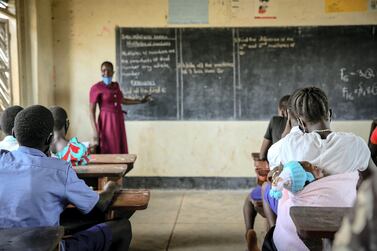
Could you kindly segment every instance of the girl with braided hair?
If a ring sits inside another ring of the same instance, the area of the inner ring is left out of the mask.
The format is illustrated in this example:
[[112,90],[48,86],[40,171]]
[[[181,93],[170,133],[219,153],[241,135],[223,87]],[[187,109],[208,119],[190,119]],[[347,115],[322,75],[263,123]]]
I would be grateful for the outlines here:
[[289,213],[291,206],[318,206],[351,207],[356,197],[356,186],[359,179],[359,173],[362,178],[367,177],[371,170],[376,168],[370,157],[370,152],[367,145],[362,138],[350,133],[332,131],[330,127],[331,117],[331,112],[326,94],[318,87],[307,87],[295,91],[291,96],[290,107],[293,111],[295,118],[289,118],[297,121],[301,129],[292,131],[270,148],[268,154],[269,163],[272,168],[281,164],[285,164],[291,161],[306,161],[318,167],[324,173],[324,177],[306,185],[302,191],[295,193],[291,193],[284,189],[282,197],[279,202],[276,226],[267,233],[263,250],[309,250],[297,235],[297,231]]

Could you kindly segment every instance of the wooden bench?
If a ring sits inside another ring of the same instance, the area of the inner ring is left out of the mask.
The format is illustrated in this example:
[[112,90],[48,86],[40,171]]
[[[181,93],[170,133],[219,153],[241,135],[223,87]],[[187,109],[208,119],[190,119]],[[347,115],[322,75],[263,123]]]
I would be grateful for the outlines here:
[[59,250],[59,243],[62,238],[64,234],[64,227],[26,227],[24,228],[18,228],[0,229],[0,250],[13,251],[27,250],[30,251],[52,251]]
[[299,206],[295,206],[290,208],[290,215],[296,227],[299,236],[308,247],[311,250],[326,250],[331,248],[331,243],[334,238],[335,234],[339,229],[341,225],[343,217],[350,212],[351,208],[345,207],[313,207]]
[[89,165],[96,164],[127,164],[128,169],[127,167],[126,173],[133,169],[137,156],[136,154],[91,154],[90,156]]
[[[94,186],[95,190],[102,190],[107,181],[112,180],[116,182],[121,185],[123,185],[123,177],[126,173],[128,168],[127,164],[90,164],[92,165],[80,166],[75,166],[74,168],[79,178],[83,179],[88,183],[86,184],[90,186]],[[96,184],[91,184],[91,178],[96,180]]]

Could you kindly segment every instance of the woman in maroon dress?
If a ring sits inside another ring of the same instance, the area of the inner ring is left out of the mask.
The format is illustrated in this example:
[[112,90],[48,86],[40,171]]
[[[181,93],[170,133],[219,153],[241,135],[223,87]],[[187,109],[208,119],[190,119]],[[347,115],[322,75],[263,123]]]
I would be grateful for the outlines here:
[[[124,98],[119,86],[118,82],[112,82],[112,77],[114,73],[113,68],[113,63],[106,61],[101,64],[102,80],[91,87],[90,92],[90,116],[92,128],[94,133],[93,136],[93,141],[94,147],[99,146],[99,153],[108,154],[113,154],[128,153],[127,141],[125,128],[122,108],[121,105],[124,104],[128,105],[148,102],[150,96],[148,95],[141,99],[130,99]],[[96,123],[96,106],[98,103],[100,111],[98,119],[98,123]]]

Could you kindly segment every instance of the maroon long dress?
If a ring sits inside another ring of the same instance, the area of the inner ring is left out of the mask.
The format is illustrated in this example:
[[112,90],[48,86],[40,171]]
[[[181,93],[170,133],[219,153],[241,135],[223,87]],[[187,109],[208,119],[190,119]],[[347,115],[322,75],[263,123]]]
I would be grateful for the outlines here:
[[117,82],[113,82],[107,86],[102,81],[93,85],[90,90],[90,104],[99,104],[100,111],[97,125],[99,134],[99,143],[100,153],[105,154],[113,154],[128,153],[127,141],[123,114],[121,105],[123,99],[123,95]]

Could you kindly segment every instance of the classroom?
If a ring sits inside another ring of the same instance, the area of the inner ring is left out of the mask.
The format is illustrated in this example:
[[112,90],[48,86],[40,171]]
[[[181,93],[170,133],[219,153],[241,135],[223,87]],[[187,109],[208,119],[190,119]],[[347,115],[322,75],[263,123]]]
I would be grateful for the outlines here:
[[[29,124],[38,113],[41,127],[48,126],[41,118],[53,118],[52,129],[44,140],[49,149],[36,147],[44,158],[50,152],[56,157],[66,159],[58,154],[61,141],[70,146],[85,146],[82,155],[91,154],[74,163],[77,152],[71,154],[65,167],[59,160],[59,168],[73,166],[72,179],[84,181],[77,192],[90,191],[95,206],[87,208],[70,200],[55,213],[64,215],[53,224],[25,224],[15,216],[12,225],[5,215],[15,211],[14,201],[9,202],[5,183],[17,188],[26,183],[23,176],[16,185],[7,181],[17,171],[2,171],[13,158],[13,151],[0,153],[0,250],[25,250],[29,246],[46,248],[41,250],[69,250],[70,226],[80,223],[80,232],[84,227],[82,218],[70,213],[78,209],[91,217],[85,227],[92,226],[105,220],[113,230],[113,246],[100,249],[80,248],[71,250],[121,250],[140,251],[163,250],[169,251],[188,250],[364,250],[376,250],[377,242],[372,230],[376,230],[377,217],[375,207],[377,203],[376,187],[377,123],[377,0],[75,0],[0,0],[0,112],[1,140],[12,139],[23,149],[31,145],[19,139],[26,122],[37,135],[43,130]],[[368,220],[360,219],[368,230],[347,233],[353,226],[362,199],[368,200]],[[278,178],[294,173],[291,168],[302,169],[307,177],[299,191],[292,192],[293,177],[286,184]],[[8,131],[3,124],[7,116],[14,116]],[[294,237],[281,240],[278,233]],[[359,185],[351,174],[362,177]],[[272,126],[273,118],[280,121],[277,127]],[[333,199],[347,193],[346,199]],[[317,194],[328,194],[319,201]],[[16,112],[7,109],[20,105]],[[345,162],[348,168],[337,167]]]

